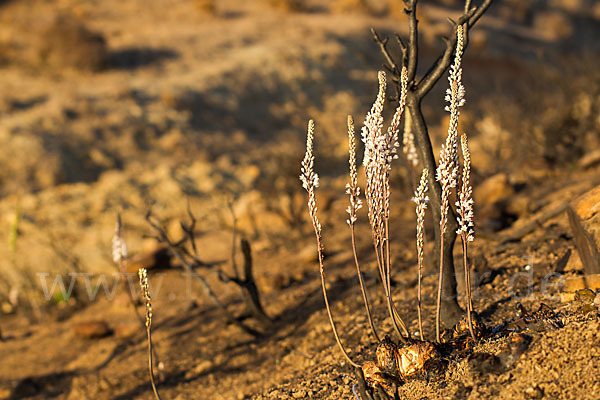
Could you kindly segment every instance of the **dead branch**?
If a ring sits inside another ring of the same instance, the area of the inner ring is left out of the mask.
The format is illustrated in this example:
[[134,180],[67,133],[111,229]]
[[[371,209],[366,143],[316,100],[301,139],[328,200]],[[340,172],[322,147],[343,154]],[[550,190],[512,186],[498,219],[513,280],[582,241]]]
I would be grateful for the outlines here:
[[[222,302],[218,298],[211,287],[203,276],[196,272],[194,269],[200,266],[209,266],[215,269],[219,276],[226,276],[223,272],[216,268],[215,264],[207,264],[205,263],[201,265],[196,263],[197,255],[192,253],[187,250],[184,251],[185,247],[179,242],[173,242],[166,232],[152,216],[150,209],[146,215],[146,219],[157,235],[157,240],[165,244],[174,257],[176,257],[188,274],[198,280],[201,284],[206,294],[215,305],[223,314],[228,322],[233,324],[248,333],[254,336],[261,336],[262,333],[248,326],[233,316]],[[194,218],[191,223],[187,228],[193,227],[196,223]],[[187,234],[187,238],[194,238],[194,235]],[[233,281],[232,277],[224,280],[226,280]],[[191,228],[187,230],[191,233]]]

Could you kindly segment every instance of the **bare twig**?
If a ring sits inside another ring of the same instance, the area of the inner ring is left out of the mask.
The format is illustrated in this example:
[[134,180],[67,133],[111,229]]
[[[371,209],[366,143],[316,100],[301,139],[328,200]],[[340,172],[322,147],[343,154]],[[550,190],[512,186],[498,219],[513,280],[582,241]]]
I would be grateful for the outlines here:
[[400,71],[397,64],[389,52],[387,48],[388,38],[381,38],[375,30],[375,29],[371,28],[371,32],[373,36],[373,40],[377,43],[388,64],[383,66],[389,70],[392,74],[399,75]]
[[206,294],[215,305],[223,314],[228,321],[248,333],[254,336],[261,336],[261,333],[243,323],[234,317],[217,297],[208,283],[201,275],[194,271],[192,264],[187,260],[184,254],[176,244],[170,240],[166,232],[152,217],[151,211],[148,211],[145,218],[158,235],[158,239],[162,242],[165,243],[171,252],[178,260],[190,276],[196,278],[201,284]]
[[491,4],[492,0],[484,0],[480,6],[472,8],[467,11],[459,18],[457,22],[452,22],[453,30],[449,37],[443,38],[446,45],[445,50],[428,71],[416,85],[415,94],[421,100],[433,87],[445,72],[449,68],[457,41],[456,40],[457,27],[463,24],[467,24],[467,30],[472,27],[488,8]]

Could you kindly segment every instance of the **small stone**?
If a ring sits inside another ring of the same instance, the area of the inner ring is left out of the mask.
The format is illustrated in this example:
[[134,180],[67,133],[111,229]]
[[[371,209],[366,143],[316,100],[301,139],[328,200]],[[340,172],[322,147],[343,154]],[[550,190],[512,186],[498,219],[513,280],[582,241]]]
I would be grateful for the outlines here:
[[586,288],[593,289],[591,290],[596,290],[600,289],[600,273],[597,274],[585,275]]
[[537,386],[533,387],[530,387],[526,389],[525,388],[525,393],[528,398],[533,399],[540,399],[542,398],[544,394],[542,390],[542,389]]
[[105,321],[97,320],[92,320],[78,323],[74,325],[74,331],[76,335],[81,338],[88,339],[94,339],[106,337],[113,332]]
[[296,254],[298,254],[298,258],[303,262],[308,264],[316,262],[318,262],[318,254],[316,244],[312,243],[310,245],[305,247]]
[[209,372],[213,365],[212,361],[207,360],[203,360],[194,367],[193,370],[196,374],[202,374],[208,372]]
[[578,290],[584,289],[586,287],[585,285],[585,281],[584,277],[580,276],[576,276],[565,279],[565,280],[563,288],[563,292],[575,292]]
[[292,394],[293,398],[298,398],[298,399],[302,398],[306,398],[307,394],[305,390],[301,390],[297,391]]
[[477,203],[479,207],[493,204],[507,200],[514,194],[514,188],[510,185],[508,177],[505,173],[499,173],[483,181],[475,190],[474,194],[476,205]]

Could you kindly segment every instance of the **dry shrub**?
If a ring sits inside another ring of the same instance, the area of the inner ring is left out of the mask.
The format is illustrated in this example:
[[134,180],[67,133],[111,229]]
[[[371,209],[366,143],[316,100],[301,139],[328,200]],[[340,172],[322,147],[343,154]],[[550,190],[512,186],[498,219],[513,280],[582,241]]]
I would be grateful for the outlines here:
[[288,12],[300,12],[307,10],[306,0],[265,0],[271,7],[281,11]]

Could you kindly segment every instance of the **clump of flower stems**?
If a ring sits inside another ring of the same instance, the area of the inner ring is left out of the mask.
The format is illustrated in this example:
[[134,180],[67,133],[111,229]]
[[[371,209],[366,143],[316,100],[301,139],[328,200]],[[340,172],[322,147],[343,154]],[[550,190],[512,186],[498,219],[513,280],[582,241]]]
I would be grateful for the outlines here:
[[448,80],[450,83],[450,88],[446,89],[446,95],[445,100],[449,103],[446,107],[446,111],[450,112],[450,122],[448,125],[448,135],[440,153],[440,160],[437,169],[436,178],[442,187],[442,193],[440,227],[440,265],[435,320],[435,336],[437,341],[440,342],[440,315],[442,300],[442,281],[444,269],[444,236],[446,232],[448,220],[448,211],[450,195],[453,188],[456,188],[458,173],[458,118],[460,114],[460,109],[465,103],[465,89],[462,83],[462,71],[461,64],[464,41],[463,26],[457,26],[457,34],[456,51]]
[[146,318],[145,325],[146,325],[148,348],[148,364],[151,384],[156,400],[161,400],[155,383],[153,370],[152,353],[153,352],[151,334],[152,312],[152,307],[148,281],[147,270],[141,267],[138,271],[140,287],[145,300]]
[[323,258],[323,249],[321,231],[321,226],[317,214],[317,210],[315,190],[319,185],[319,180],[318,176],[314,171],[313,139],[314,137],[314,121],[310,120],[308,124],[307,141],[307,148],[305,156],[302,163],[300,179],[304,188],[308,193],[308,207],[316,238],[322,288],[329,319],[334,335],[339,347],[347,361],[353,366],[359,368],[360,366],[352,361],[341,342],[334,322],[329,304],[326,288]]
[[[391,291],[390,218],[390,173],[392,160],[396,158],[399,146],[398,135],[405,104],[407,88],[407,69],[402,67],[399,102],[388,129],[384,130],[382,113],[385,99],[386,77],[383,71],[378,73],[379,87],[378,95],[364,122],[361,133],[364,149],[363,165],[365,172],[365,188],[364,193],[377,267],[387,304],[388,312],[400,341],[407,343],[415,343],[394,304]],[[458,26],[455,58],[449,76],[450,87],[445,97],[449,104],[445,109],[450,112],[450,121],[447,138],[440,155],[439,166],[435,172],[442,189],[440,228],[442,241],[440,251],[439,278],[436,308],[436,340],[440,342],[440,310],[444,253],[443,237],[446,230],[452,189],[457,187],[458,173],[458,125],[459,109],[464,103],[464,88],[461,81],[461,61],[464,37],[463,28]],[[308,194],[308,207],[316,238],[322,288],[330,323],[336,340],[344,356],[351,365],[358,366],[350,357],[342,344],[333,319],[326,289],[322,236],[322,228],[318,219],[315,191],[319,184],[319,179],[314,169],[313,141],[314,137],[314,122],[310,120],[308,126],[306,154],[302,162],[300,179]],[[378,333],[374,323],[356,249],[355,224],[357,220],[357,211],[363,206],[357,175],[355,130],[353,118],[349,116],[347,121],[349,150],[349,181],[346,186],[346,192],[349,196],[348,217],[346,221],[350,228],[353,254],[365,308],[373,336],[379,344],[385,342]],[[470,185],[470,156],[467,144],[467,137],[463,134],[461,140],[464,163],[462,174],[462,183],[456,203],[459,220],[459,228],[457,232],[462,238],[465,274],[466,306],[470,333],[475,338],[471,317],[473,311],[467,253],[467,243],[473,240],[473,210],[472,189]],[[425,167],[413,199],[416,204],[416,223],[418,274],[417,307],[420,340],[424,342],[422,314],[422,273],[424,253],[424,220],[428,202],[429,170]]]
[[[397,311],[392,300],[390,282],[391,260],[389,242],[390,169],[392,160],[397,158],[397,149],[400,145],[398,140],[401,118],[405,101],[401,101],[396,110],[389,128],[384,132],[382,114],[385,97],[386,79],[385,74],[382,70],[379,75],[379,89],[377,98],[371,110],[366,117],[362,131],[362,139],[365,144],[365,152],[363,162],[366,175],[366,187],[365,194],[373,242],[378,268],[388,307],[388,311],[400,340],[405,341],[409,338],[409,332]],[[349,356],[341,342],[332,316],[326,291],[321,226],[317,216],[317,209],[315,191],[319,184],[318,176],[314,171],[313,139],[314,135],[314,121],[308,123],[307,148],[302,164],[300,179],[304,188],[308,194],[308,207],[316,238],[323,292],[330,323],[337,342],[343,354],[351,365],[359,367]],[[351,233],[353,253],[366,310],[373,335],[380,342],[371,314],[366,289],[363,281],[355,243],[355,223],[357,219],[356,213],[362,206],[357,179],[355,132],[353,118],[348,116],[349,157],[350,180],[346,187],[350,200],[347,210],[349,216],[347,220]],[[408,83],[404,78],[404,89]]]

